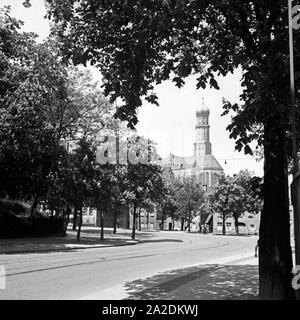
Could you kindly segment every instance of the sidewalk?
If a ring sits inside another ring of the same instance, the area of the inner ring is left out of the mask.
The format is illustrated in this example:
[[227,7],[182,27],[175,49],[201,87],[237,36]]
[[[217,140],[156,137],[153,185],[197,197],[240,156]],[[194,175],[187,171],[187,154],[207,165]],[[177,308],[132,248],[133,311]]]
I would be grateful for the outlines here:
[[[0,239],[0,254],[8,254],[27,253],[44,252],[59,251],[83,249],[131,245],[137,244],[140,240],[131,240],[131,230],[123,229],[118,229],[116,235],[113,234],[113,230],[109,228],[105,228],[104,233],[104,240],[100,241],[100,228],[90,227],[82,227],[80,241],[78,243],[76,238],[77,232],[68,227],[67,236],[65,237],[46,237],[24,238]],[[137,237],[139,237],[139,233],[137,232]]]
[[158,274],[150,277],[127,282],[118,286],[112,287],[102,291],[93,293],[78,299],[79,300],[164,300],[173,301],[181,300],[256,300],[258,293],[258,259],[253,257],[253,253],[250,253],[237,255],[221,259],[215,259],[206,262],[164,272]]
[[[125,285],[126,299],[144,299],[148,300],[155,299],[178,300],[256,300],[258,293],[258,260],[252,256],[236,259],[235,257],[229,258],[227,262],[220,263],[209,263],[163,273],[147,279],[134,281]],[[139,291],[135,288],[141,288]]]

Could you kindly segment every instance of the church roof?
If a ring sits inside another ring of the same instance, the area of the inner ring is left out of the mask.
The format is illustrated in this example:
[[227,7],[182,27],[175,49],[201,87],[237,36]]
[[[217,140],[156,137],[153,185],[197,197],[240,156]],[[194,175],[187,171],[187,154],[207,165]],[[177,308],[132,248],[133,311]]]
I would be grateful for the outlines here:
[[216,170],[223,171],[223,169],[219,163],[212,154],[207,154],[199,156],[187,157],[180,157],[172,154],[170,155],[172,162],[172,169],[176,170],[177,169],[189,169],[194,168],[200,170]]

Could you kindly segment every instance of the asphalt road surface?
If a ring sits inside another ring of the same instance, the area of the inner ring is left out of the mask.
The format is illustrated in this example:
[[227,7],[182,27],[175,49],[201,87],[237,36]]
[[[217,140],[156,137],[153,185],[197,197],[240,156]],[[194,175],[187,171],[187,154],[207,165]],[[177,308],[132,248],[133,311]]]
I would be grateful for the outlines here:
[[102,300],[127,298],[124,289],[124,283],[153,276],[159,273],[201,264],[221,264],[227,261],[238,259],[245,255],[253,253],[257,237],[242,237],[211,235],[190,234],[182,232],[149,232],[137,235],[142,241],[136,245],[117,247],[86,249],[56,252],[40,253],[8,254],[0,255],[0,264],[6,268],[6,290],[0,290],[0,299],[100,299]]

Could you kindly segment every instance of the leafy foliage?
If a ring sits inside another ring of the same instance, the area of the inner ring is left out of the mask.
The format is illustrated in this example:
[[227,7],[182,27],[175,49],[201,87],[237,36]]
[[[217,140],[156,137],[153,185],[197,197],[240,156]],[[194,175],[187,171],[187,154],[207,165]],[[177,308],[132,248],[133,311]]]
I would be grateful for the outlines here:
[[262,208],[262,201],[257,191],[254,187],[255,176],[254,178],[249,171],[245,170],[240,172],[232,177],[230,176],[224,176],[220,177],[216,186],[209,195],[209,202],[212,206],[215,212],[219,213],[223,222],[223,234],[226,234],[225,223],[228,217],[233,217],[235,221],[236,231],[238,234],[238,220],[245,212],[256,214],[261,212]]
[[204,202],[204,190],[201,182],[198,178],[194,177],[183,177],[177,178],[176,185],[176,197],[178,205],[178,210],[181,217],[188,221],[188,229],[190,233],[191,220],[197,215],[202,203]]
[[13,19],[5,28],[0,30],[1,47],[6,48],[0,53],[3,57],[1,77],[0,114],[0,164],[1,180],[0,187],[2,196],[7,195],[13,198],[29,199],[33,196],[40,196],[45,194],[51,173],[56,171],[62,154],[62,149],[60,145],[60,134],[56,126],[59,115],[58,109],[66,102],[66,82],[65,71],[59,62],[55,51],[48,50],[51,43],[36,44],[34,34],[19,33]]

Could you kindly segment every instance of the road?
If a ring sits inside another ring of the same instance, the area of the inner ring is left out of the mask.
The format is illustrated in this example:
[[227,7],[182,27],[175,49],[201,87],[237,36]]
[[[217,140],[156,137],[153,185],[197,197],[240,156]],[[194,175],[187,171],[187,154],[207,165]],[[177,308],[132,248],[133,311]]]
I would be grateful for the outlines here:
[[0,299],[102,299],[116,299],[127,298],[124,287],[126,283],[153,276],[163,272],[203,264],[220,264],[254,252],[257,237],[241,237],[191,234],[180,232],[150,232],[140,234],[141,242],[136,245],[117,247],[86,249],[68,251],[41,253],[13,254],[0,255],[0,264],[6,268],[6,290],[0,290]]

